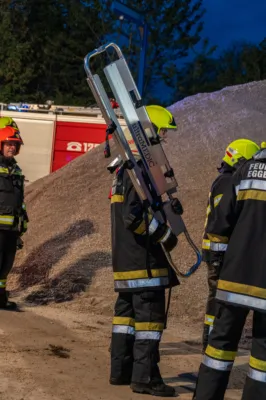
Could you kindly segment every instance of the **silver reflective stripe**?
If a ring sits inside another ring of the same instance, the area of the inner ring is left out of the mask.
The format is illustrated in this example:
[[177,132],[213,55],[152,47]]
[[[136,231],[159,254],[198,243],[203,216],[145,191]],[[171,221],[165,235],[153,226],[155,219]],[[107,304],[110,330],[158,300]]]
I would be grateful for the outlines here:
[[266,373],[264,372],[263,372],[256,370],[252,369],[254,368],[249,367],[249,370],[248,375],[251,379],[262,382],[266,383]]
[[231,303],[237,304],[245,306],[254,308],[260,310],[266,310],[266,300],[253,297],[247,295],[232,293],[233,292],[228,292],[218,289],[216,293],[216,298],[220,300],[227,301]]
[[239,191],[239,186],[241,185],[239,185],[235,186],[236,197],[237,196]]
[[133,335],[135,334],[135,330],[134,327],[123,325],[113,325],[112,332],[115,333],[119,333]]
[[135,335],[135,339],[138,340],[146,340],[144,339],[151,340],[157,340],[157,341],[161,339],[162,333],[157,331],[136,331]]
[[169,227],[168,230],[164,237],[160,240],[161,243],[165,243],[169,237],[171,233],[171,229]]
[[114,282],[114,284],[115,288],[119,289],[128,288],[137,288],[148,287],[167,286],[169,283],[169,278],[167,277],[159,277],[157,278],[145,279],[125,280],[118,280]]
[[217,206],[221,200],[223,195],[222,194],[217,196],[216,196],[214,200],[214,206]]
[[14,217],[10,216],[11,217],[3,216],[1,217],[0,218],[0,222],[2,222],[7,223],[7,222],[12,224],[14,220]]
[[204,355],[202,363],[210,368],[222,371],[229,371],[231,370],[233,366],[233,362],[231,360],[230,362],[226,361],[216,360],[207,356],[208,355]]
[[234,148],[228,147],[227,151],[228,150],[232,155],[234,155],[238,154],[238,151],[233,149]]
[[213,325],[210,325],[209,328],[209,336],[210,334],[211,333],[213,329]]
[[225,252],[227,250],[227,246],[229,245],[223,243],[219,243],[211,242],[210,245],[210,249],[213,251],[218,251]]
[[155,218],[153,218],[150,223],[149,226],[149,234],[151,235],[155,232],[158,227],[159,223],[158,222]]
[[241,181],[239,186],[239,190],[254,189],[262,190],[266,191],[266,181],[259,180],[255,179],[249,179],[247,180],[243,180]]

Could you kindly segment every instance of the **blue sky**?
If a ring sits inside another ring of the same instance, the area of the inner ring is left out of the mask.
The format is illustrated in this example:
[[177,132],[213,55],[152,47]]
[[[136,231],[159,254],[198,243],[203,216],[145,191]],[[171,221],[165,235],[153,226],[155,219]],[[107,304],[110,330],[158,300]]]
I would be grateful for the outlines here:
[[206,13],[204,19],[205,24],[204,29],[204,35],[209,37],[211,44],[215,44],[219,45],[219,49],[222,50],[229,46],[232,41],[237,41],[243,39],[258,43],[260,41],[266,36],[266,0],[203,0],[204,7],[206,8]]

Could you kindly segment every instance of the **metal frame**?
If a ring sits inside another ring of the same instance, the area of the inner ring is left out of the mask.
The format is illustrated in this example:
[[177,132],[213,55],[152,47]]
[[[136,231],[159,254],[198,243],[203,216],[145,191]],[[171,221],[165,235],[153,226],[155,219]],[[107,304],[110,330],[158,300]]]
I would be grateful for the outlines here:
[[[197,255],[197,262],[185,273],[181,272],[173,262],[171,256],[161,244],[169,262],[179,276],[188,277],[198,268],[201,262],[201,256],[199,251],[191,240],[181,216],[176,214],[171,205],[173,198],[172,194],[177,192],[177,183],[172,169],[164,152],[157,134],[148,115],[140,94],[121,50],[115,43],[109,43],[89,53],[84,60],[84,66],[87,76],[87,81],[98,105],[108,126],[107,132],[111,132],[121,155],[124,165],[127,169],[133,184],[141,200],[147,209],[161,222],[167,221],[175,235],[184,233],[188,241]],[[117,59],[104,66],[103,71],[115,98],[118,102],[127,126],[130,135],[137,149],[145,170],[145,180],[140,166],[136,160],[129,145],[124,131],[120,125],[112,107],[99,75],[93,73],[90,68],[90,60],[111,48],[115,51]],[[167,201],[162,202],[162,196],[169,197]]]

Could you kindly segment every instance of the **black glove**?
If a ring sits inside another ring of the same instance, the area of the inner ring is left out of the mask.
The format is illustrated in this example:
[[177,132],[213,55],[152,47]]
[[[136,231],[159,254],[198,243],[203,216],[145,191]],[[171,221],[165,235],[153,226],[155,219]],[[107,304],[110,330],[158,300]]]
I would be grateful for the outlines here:
[[215,267],[220,268],[222,267],[224,259],[225,252],[217,251],[210,251],[210,264]]
[[17,249],[19,250],[23,248],[24,244],[23,239],[22,241],[21,237],[18,237],[17,242]]
[[181,215],[183,214],[183,208],[181,202],[180,203],[179,199],[175,198],[171,201],[171,205],[173,210],[176,214]]
[[163,244],[165,248],[168,252],[172,251],[177,244],[178,240],[176,236],[177,235],[174,235],[170,227],[167,227],[169,226],[165,224],[161,224],[158,232],[156,233],[159,234],[160,232],[160,236],[156,242],[163,243]]

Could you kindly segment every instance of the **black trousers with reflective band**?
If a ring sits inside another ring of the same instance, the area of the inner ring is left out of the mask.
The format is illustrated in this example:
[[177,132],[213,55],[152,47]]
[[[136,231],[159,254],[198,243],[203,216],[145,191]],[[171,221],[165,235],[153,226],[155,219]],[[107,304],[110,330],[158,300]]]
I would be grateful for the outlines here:
[[113,320],[113,327],[111,347],[111,378],[126,380],[136,383],[162,382],[158,364],[160,360],[159,351],[159,345],[165,321],[165,290],[164,290],[123,293],[119,293],[115,306],[115,312]]
[[[228,383],[235,356],[249,309],[223,304],[221,304],[214,322],[214,326],[209,338],[208,345],[200,367],[197,385],[194,399],[199,400],[223,400]],[[242,396],[242,400],[259,400],[266,399],[266,314],[255,310],[253,320],[253,333],[252,346],[249,369]]]

